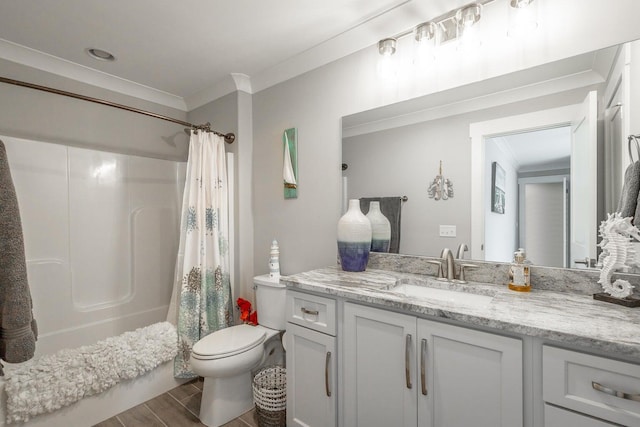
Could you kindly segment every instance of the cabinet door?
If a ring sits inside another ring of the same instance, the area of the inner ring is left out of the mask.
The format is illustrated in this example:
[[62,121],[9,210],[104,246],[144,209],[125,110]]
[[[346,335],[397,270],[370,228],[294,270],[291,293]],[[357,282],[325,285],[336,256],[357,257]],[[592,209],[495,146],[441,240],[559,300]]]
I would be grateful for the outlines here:
[[337,369],[336,338],[328,335],[299,326],[288,323],[286,336],[287,388],[287,426],[316,427],[331,427],[336,425],[336,387]]
[[[523,426],[523,395],[522,344],[521,340],[430,321],[418,318],[418,367],[420,374],[420,382],[418,386],[418,418],[420,427],[462,427],[471,426],[512,427]],[[424,366],[425,389],[422,388],[423,383],[422,366]]]
[[416,371],[415,358],[416,318],[414,317],[345,302],[344,309],[343,348],[344,396],[344,425],[351,427],[403,427],[415,427],[417,423]]

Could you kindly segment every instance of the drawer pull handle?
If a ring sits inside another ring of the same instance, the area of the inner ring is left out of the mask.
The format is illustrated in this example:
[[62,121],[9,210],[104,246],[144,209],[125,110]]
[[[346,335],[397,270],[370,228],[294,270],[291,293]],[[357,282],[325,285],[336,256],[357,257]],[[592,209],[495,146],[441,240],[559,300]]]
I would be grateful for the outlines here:
[[319,312],[318,310],[311,310],[304,308],[306,307],[301,307],[301,312],[308,315],[312,315],[316,316],[320,313]]
[[617,397],[628,400],[636,401],[640,402],[640,394],[630,394],[612,389],[604,386],[596,382],[592,381],[592,388],[603,393]]
[[422,389],[421,391],[424,396],[428,395],[426,380],[426,372],[427,340],[422,338],[421,343],[421,369],[420,367],[421,375],[421,383]]
[[326,393],[327,397],[331,397],[331,391],[329,381],[329,371],[331,355],[331,351],[326,353],[325,368],[325,385]]
[[411,377],[410,368],[410,350],[412,337],[410,333],[406,335],[405,350],[405,372],[406,386],[408,389],[412,389]]

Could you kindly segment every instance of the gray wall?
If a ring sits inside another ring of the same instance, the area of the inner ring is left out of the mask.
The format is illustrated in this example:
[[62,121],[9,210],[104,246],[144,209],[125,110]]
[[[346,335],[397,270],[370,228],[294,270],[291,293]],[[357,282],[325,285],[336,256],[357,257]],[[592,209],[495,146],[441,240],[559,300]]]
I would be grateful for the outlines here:
[[[106,106],[22,87],[0,83],[0,134],[39,141],[152,157],[174,160],[186,160],[188,139],[180,125]],[[0,75],[6,77],[99,98],[168,116],[181,120],[187,119],[185,112],[106,90],[23,66],[4,60],[0,60]]]
[[[341,210],[341,177],[340,166],[342,162],[341,117],[365,109],[363,97],[356,96],[358,73],[340,74],[336,63],[254,94],[254,184],[253,203],[255,234],[254,258],[256,274],[267,273],[266,261],[269,253],[269,242],[276,237],[281,244],[281,270],[285,275],[336,263],[336,226]],[[440,143],[436,160],[424,165],[435,177],[438,159],[443,158],[446,172],[454,180],[456,197],[451,204],[460,204],[460,212],[468,212],[470,201],[470,153],[468,123],[512,114],[516,114],[580,102],[583,98],[582,90],[562,94],[559,99],[548,97],[500,108],[496,111],[487,110],[482,113],[441,121],[449,124],[434,131],[432,139]],[[282,169],[281,132],[288,127],[298,127],[298,150],[299,182],[298,199],[284,200],[282,193]],[[468,234],[470,229],[469,214],[465,213],[458,222],[459,235]],[[356,55],[345,59],[343,67],[349,69],[349,61],[357,61]]]
[[[254,134],[253,161],[254,261],[256,273],[268,273],[269,245],[274,237],[280,243],[280,265],[282,274],[290,274],[326,265],[336,264],[336,227],[340,212],[339,201],[340,194],[341,132],[340,117],[351,112],[344,107],[350,103],[350,86],[357,84],[354,77],[345,76],[334,66],[327,66],[253,95],[253,126]],[[283,196],[283,176],[282,131],[292,127],[298,128],[298,198],[285,200]]]
[[[383,87],[375,75],[378,56],[374,46],[254,94],[253,102],[254,132],[253,160],[254,254],[256,273],[266,273],[270,239],[276,237],[281,244],[281,268],[283,273],[294,273],[326,265],[334,265],[336,261],[336,226],[341,210],[341,117],[362,111],[460,86],[537,65],[639,38],[640,30],[632,18],[640,9],[638,2],[621,1],[619,7],[612,8],[608,2],[581,2],[570,0],[560,2],[547,2],[544,9],[555,26],[570,7],[580,8],[581,15],[573,34],[562,33],[562,25],[558,26],[558,37],[546,37],[543,50],[532,52],[525,47],[514,58],[500,58],[496,50],[491,61],[473,69],[476,74],[463,80],[442,75],[431,81],[413,77],[390,87]],[[294,200],[284,200],[282,194],[282,172],[281,133],[290,126],[298,129],[299,197]],[[594,28],[604,29],[594,38]],[[464,177],[456,185],[465,186]],[[454,70],[452,74],[462,74],[460,70]]]
[[[232,111],[234,102],[225,98],[193,111],[188,117],[195,121],[209,121],[220,130],[238,127],[238,144],[229,148],[237,153],[239,191],[236,210],[240,258],[243,290],[247,293],[254,262],[256,274],[266,273],[270,241],[277,237],[281,246],[281,270],[285,274],[336,263],[336,224],[340,214],[341,173],[341,117],[374,108],[459,86],[532,66],[638,38],[640,31],[634,20],[640,10],[638,3],[630,0],[619,0],[619,8],[611,8],[608,2],[591,2],[583,7],[583,2],[566,0],[562,2],[550,2],[545,6],[552,16],[554,7],[582,6],[580,26],[575,34],[547,40],[545,53],[536,56],[525,50],[508,65],[496,60],[467,78],[457,79],[462,70],[453,70],[454,77],[439,76],[439,80],[411,79],[383,88],[375,74],[378,55],[374,46],[250,96],[242,92],[237,93],[236,112]],[[186,160],[188,138],[180,126],[106,107],[8,85],[0,84],[0,133],[17,137],[161,158]],[[186,120],[187,113],[0,60],[0,75],[100,97]],[[282,131],[291,126],[299,129],[299,198],[285,201],[282,194]],[[607,29],[593,38],[593,28]],[[464,185],[465,178],[461,176],[458,185]]]
[[254,209],[252,204],[253,182],[253,168],[252,164],[253,158],[253,102],[252,95],[242,91],[238,91],[238,125],[237,168],[238,208],[236,212],[236,222],[237,232],[236,237],[238,255],[236,258],[239,271],[238,279],[241,287],[239,295],[249,299],[253,296],[253,281],[255,260],[253,256],[254,246]]
[[[211,128],[221,133],[233,132],[237,134],[238,130],[238,92],[233,92],[218,99],[188,112],[187,115],[187,121],[197,124],[211,123]],[[226,144],[226,151],[229,152],[237,153],[238,141],[236,141],[232,144]]]
[[[343,139],[342,160],[349,168],[341,174],[347,178],[348,198],[387,196],[408,196],[408,201],[402,204],[402,223],[400,253],[435,256],[439,255],[442,248],[446,246],[455,249],[460,242],[470,243],[470,185],[470,151],[468,147],[468,117],[456,116]],[[438,173],[440,160],[443,164],[443,175],[454,183],[454,198],[437,201],[428,197],[427,189]],[[457,229],[457,238],[439,238],[439,225],[455,225]]]
[[[342,144],[342,161],[348,164],[348,169],[341,174],[347,177],[349,198],[407,195],[410,200],[403,204],[402,221],[401,253],[438,256],[443,247],[455,248],[462,243],[470,244],[471,232],[471,147],[469,141],[469,127],[471,123],[483,121],[545,109],[580,103],[588,89],[567,92],[497,107],[343,139]],[[516,244],[517,194],[517,176],[511,165],[507,164],[503,157],[497,158],[491,144],[487,144],[485,161],[488,166],[485,193],[490,194],[490,180],[491,162],[497,160],[507,172],[508,184],[507,210],[504,215],[492,213],[488,204],[485,216],[487,223],[486,243],[488,259],[508,262],[511,258]],[[427,188],[437,174],[440,160],[443,164],[443,175],[454,183],[454,198],[445,201],[430,199],[427,194]],[[457,237],[451,238],[439,236],[439,225],[456,225]],[[497,232],[499,242],[492,240],[488,229]],[[506,237],[509,242],[505,248],[497,243],[503,243]]]
[[[174,160],[186,161],[188,153],[188,138],[183,126],[130,112],[71,98],[7,84],[0,83],[0,134],[26,139],[142,156]],[[243,92],[234,92],[188,113],[44,72],[23,66],[4,60],[0,60],[0,75],[6,77],[99,98],[198,124],[210,122],[213,128],[221,132],[235,132],[237,137],[235,143],[227,146],[227,151],[235,153],[235,173],[236,193],[234,203],[235,213],[235,272],[234,295],[247,297],[253,275],[253,220],[245,214],[251,212],[251,96]]]

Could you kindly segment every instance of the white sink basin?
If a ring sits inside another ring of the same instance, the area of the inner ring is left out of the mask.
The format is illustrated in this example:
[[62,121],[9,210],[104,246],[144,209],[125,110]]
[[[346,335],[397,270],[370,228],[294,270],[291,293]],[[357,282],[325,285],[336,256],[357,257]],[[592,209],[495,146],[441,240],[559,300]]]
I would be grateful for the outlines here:
[[493,298],[492,296],[476,294],[472,293],[453,290],[436,288],[408,283],[401,283],[393,288],[392,292],[404,295],[409,298],[413,298],[443,302],[450,304],[459,304],[476,307],[481,307],[489,305]]

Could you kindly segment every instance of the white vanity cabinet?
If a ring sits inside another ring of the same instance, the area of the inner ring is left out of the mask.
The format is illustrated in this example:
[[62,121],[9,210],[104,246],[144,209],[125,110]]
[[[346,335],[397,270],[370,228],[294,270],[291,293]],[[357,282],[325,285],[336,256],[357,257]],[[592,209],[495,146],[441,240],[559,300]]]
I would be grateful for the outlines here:
[[344,426],[410,426],[430,427],[467,426],[515,427],[523,425],[522,340],[473,330],[352,303],[344,303],[343,347],[344,379]]
[[287,426],[312,427],[334,427],[337,423],[337,369],[335,300],[287,290],[287,326],[285,338],[287,371]]
[[417,421],[416,328],[416,317],[349,303],[344,303],[343,346],[342,352],[344,393],[342,397],[344,410],[343,425],[355,427],[395,426],[400,427],[416,427]]
[[[563,427],[569,425],[610,425],[608,422],[626,426],[640,426],[640,365],[628,363],[575,351],[544,345],[542,350],[543,382],[543,398],[545,402],[545,427]],[[564,419],[575,419],[574,424],[564,424]],[[554,406],[565,408],[572,412]]]
[[418,318],[418,372],[421,378],[424,365],[425,389],[422,388],[423,381],[420,377],[418,392],[418,412],[419,426],[424,427],[472,426],[511,427],[523,427],[523,371],[522,340]]

